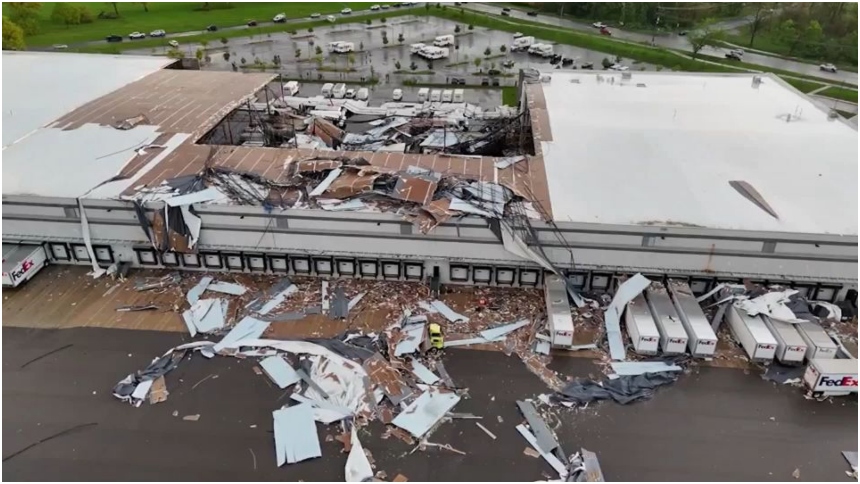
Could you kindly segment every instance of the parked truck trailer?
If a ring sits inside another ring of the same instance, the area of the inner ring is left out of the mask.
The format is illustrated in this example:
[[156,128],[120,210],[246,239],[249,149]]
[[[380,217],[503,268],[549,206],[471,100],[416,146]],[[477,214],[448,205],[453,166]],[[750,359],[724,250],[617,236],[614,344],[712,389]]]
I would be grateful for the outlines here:
[[801,365],[804,361],[807,350],[807,344],[793,324],[771,318],[766,315],[760,315],[763,321],[775,338],[777,342],[775,357],[779,362],[788,365]]
[[665,287],[659,282],[655,281],[645,290],[645,297],[660,335],[660,347],[663,353],[668,355],[685,353],[688,345],[688,336]]
[[644,355],[654,355],[658,353],[660,334],[655,323],[654,319],[643,294],[640,294],[627,305],[625,316],[625,324],[635,352]]
[[751,361],[766,362],[772,361],[776,351],[777,341],[759,316],[751,316],[745,311],[732,304],[727,310],[727,317],[731,333],[740,344]]
[[816,323],[810,322],[796,323],[797,330],[807,345],[806,360],[834,358],[837,353],[838,347],[821,326]]
[[688,347],[692,356],[703,358],[712,357],[716,349],[717,343],[717,337],[688,284],[684,281],[674,280],[669,280],[667,286],[676,310],[688,337]]

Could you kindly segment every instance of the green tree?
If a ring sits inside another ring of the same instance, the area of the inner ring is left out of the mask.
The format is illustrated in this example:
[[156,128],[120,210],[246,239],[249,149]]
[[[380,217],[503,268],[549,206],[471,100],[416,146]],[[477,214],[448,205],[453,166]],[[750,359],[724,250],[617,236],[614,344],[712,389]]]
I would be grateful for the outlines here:
[[749,46],[753,47],[756,35],[762,26],[769,12],[770,7],[770,3],[755,3],[755,12],[752,20],[749,25],[750,37]]
[[409,65],[410,70],[414,71],[418,69],[418,65],[413,61],[412,63],[411,61],[410,67]]
[[479,68],[481,65],[483,61],[480,57],[476,57],[473,62],[475,66],[475,67]]
[[209,43],[209,41],[205,39],[202,39],[200,43],[202,48],[205,49],[208,47]]
[[456,25],[454,30],[455,34],[461,32],[461,28],[459,24],[457,25]]
[[696,57],[701,50],[706,46],[718,46],[723,37],[723,31],[713,28],[713,20],[706,20],[703,27],[702,27],[689,36],[693,57]]
[[22,28],[3,15],[2,22],[2,50],[24,50],[26,47],[24,40],[24,32]]
[[397,61],[395,61],[394,65],[397,71],[401,69],[401,64],[399,60]]
[[403,44],[403,43],[405,39],[403,34],[401,31],[398,36],[398,43]]
[[467,28],[470,31],[474,30],[474,26],[475,25],[469,24]]
[[322,55],[323,51],[321,47],[317,45],[316,47],[315,45],[315,54],[319,56],[320,55]]
[[803,45],[803,53],[809,56],[816,56],[820,54],[821,49],[821,45],[824,39],[824,33],[821,24],[816,20],[810,20],[810,21],[806,28],[804,29],[800,40]]
[[299,59],[301,56],[301,49],[296,49],[294,54],[296,59]]
[[139,2],[140,4],[143,8],[145,12],[149,12],[148,7],[148,3],[146,2]]
[[204,50],[202,48],[198,48],[195,53],[195,57],[196,57],[198,61],[202,61],[205,54]]
[[313,33],[314,31],[313,27],[309,27],[308,29],[308,33]]
[[171,48],[167,53],[167,57],[168,57],[172,59],[181,59],[185,57],[184,52],[180,50],[175,48]]
[[368,18],[366,21],[366,25],[370,26],[371,24],[372,26],[372,19]]
[[383,16],[380,20],[381,23],[385,24],[387,21],[388,20],[384,17]]
[[55,4],[51,14],[51,20],[56,23],[63,23],[67,28],[72,25],[76,25],[80,24],[80,11],[77,4],[63,2],[59,2]]
[[229,61],[230,57],[230,52],[223,52],[222,56],[224,60],[225,61]]
[[500,52],[504,54],[507,50],[507,46],[503,44],[499,47]]
[[389,41],[386,35],[382,39],[382,41],[384,45],[388,45]]
[[9,20],[19,26],[23,31],[25,35],[32,35],[38,33],[39,29],[39,17],[42,4],[35,2],[5,2],[3,5],[4,13],[8,13]]
[[490,56],[492,53],[492,51],[489,46],[485,49],[484,54],[484,56]]
[[222,37],[220,40],[220,41],[223,45],[227,45],[229,41],[230,40],[226,37]]
[[113,7],[116,16],[119,17],[120,15],[118,9],[118,2],[110,2]]

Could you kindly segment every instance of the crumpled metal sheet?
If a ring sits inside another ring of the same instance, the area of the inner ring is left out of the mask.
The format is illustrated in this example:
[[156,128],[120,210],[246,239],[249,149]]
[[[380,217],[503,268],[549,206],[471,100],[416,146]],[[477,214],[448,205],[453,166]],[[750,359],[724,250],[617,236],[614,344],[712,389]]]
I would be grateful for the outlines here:
[[566,479],[568,472],[565,466],[555,455],[550,452],[545,452],[538,446],[536,437],[522,424],[518,425],[516,429],[525,439],[554,469],[559,475],[561,479]]
[[612,362],[611,366],[615,374],[621,376],[640,375],[648,373],[677,372],[683,371],[681,367],[676,365],[660,361],[637,361],[633,362]]
[[469,321],[469,318],[452,310],[452,309],[443,302],[438,300],[435,300],[430,303],[431,307],[441,314],[452,323],[460,322],[465,323]]
[[444,417],[460,400],[460,396],[453,392],[430,387],[409,405],[396,417],[392,420],[392,424],[407,431],[415,437],[420,439]]
[[439,377],[437,376],[429,369],[419,361],[416,359],[412,359],[411,362],[412,370],[413,374],[417,377],[424,383],[428,385],[432,385],[439,381]]
[[554,395],[554,398],[561,401],[580,405],[595,401],[610,399],[621,404],[625,404],[650,398],[657,387],[675,382],[678,376],[676,372],[666,372],[664,373],[653,373],[631,376],[625,376],[601,382],[575,380]]
[[207,288],[213,280],[213,278],[209,276],[204,276],[199,280],[197,284],[188,291],[186,298],[189,304],[193,306],[199,299],[203,293]]
[[[208,341],[199,341],[181,345],[170,349],[160,357],[154,358],[150,364],[144,369],[128,375],[114,386],[112,393],[116,398],[129,403],[137,407],[141,404],[154,380],[165,375],[177,367],[189,350],[202,352],[212,347],[213,343]],[[138,387],[148,381],[141,391],[137,391]]]
[[413,319],[414,322],[407,322],[401,329],[403,337],[396,347],[394,356],[400,356],[417,352],[420,348],[420,346],[423,341],[425,335],[427,318],[423,316],[423,319]]
[[528,423],[532,433],[536,440],[539,452],[548,454],[554,451],[559,445],[552,432],[537,412],[534,406],[529,401],[516,401],[518,408]]
[[628,303],[636,297],[650,285],[651,281],[641,274],[638,273],[620,285],[616,293],[604,315],[606,332],[612,360],[626,360],[626,353],[621,332],[620,324],[621,316]]
[[529,324],[531,320],[525,319],[520,321],[488,329],[480,332],[480,336],[489,341],[497,340],[498,339]]
[[284,389],[293,384],[298,382],[302,379],[297,372],[281,356],[271,356],[260,361],[260,365],[262,369],[266,374],[280,389]]
[[374,472],[367,456],[359,440],[355,426],[351,428],[351,448],[348,455],[345,467],[345,482],[361,482],[372,481],[374,478]]
[[245,340],[255,340],[261,337],[265,331],[269,326],[269,322],[261,321],[251,317],[245,317],[233,327],[231,331],[218,343],[214,345],[213,350],[217,353],[223,349],[232,347]]
[[215,282],[210,284],[206,288],[206,290],[218,292],[238,296],[244,295],[247,292],[247,288],[244,286],[239,284],[224,282]]

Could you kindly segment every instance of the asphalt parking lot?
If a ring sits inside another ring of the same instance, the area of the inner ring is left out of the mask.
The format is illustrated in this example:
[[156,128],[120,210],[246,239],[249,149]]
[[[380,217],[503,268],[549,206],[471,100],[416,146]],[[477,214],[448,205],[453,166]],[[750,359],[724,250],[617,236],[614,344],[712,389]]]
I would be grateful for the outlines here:
[[[325,442],[326,435],[338,433],[318,425],[324,457],[278,469],[274,461],[270,412],[282,404],[284,394],[252,371],[253,361],[221,357],[208,361],[196,355],[167,376],[169,399],[164,403],[133,408],[111,397],[110,388],[121,378],[188,337],[177,333],[98,329],[39,330],[3,328],[3,406],[4,480],[273,480],[341,481],[346,457],[339,442]],[[838,398],[829,403],[805,400],[797,388],[776,386],[739,370],[700,368],[670,387],[661,389],[652,400],[625,406],[605,402],[577,411],[557,409],[559,441],[569,454],[581,446],[598,453],[606,480],[787,481],[798,468],[801,481],[848,481],[842,450],[857,450],[857,402]],[[458,384],[468,387],[471,398],[462,400],[455,410],[483,415],[482,423],[498,437],[493,441],[469,420],[455,420],[436,431],[431,441],[450,444],[467,454],[463,456],[433,449],[406,455],[412,448],[395,438],[381,439],[381,425],[371,425],[359,436],[389,480],[401,473],[412,481],[533,481],[555,476],[543,461],[522,454],[526,444],[513,427],[521,420],[514,401],[546,392],[545,386],[516,358],[492,351],[452,350],[445,357],[448,371]],[[584,376],[598,370],[583,358],[556,358],[555,369],[567,375]],[[13,453],[61,430],[89,422],[98,424],[45,442],[10,458]],[[31,359],[66,345],[65,349],[20,368]],[[182,415],[200,414],[199,421],[183,421]]]

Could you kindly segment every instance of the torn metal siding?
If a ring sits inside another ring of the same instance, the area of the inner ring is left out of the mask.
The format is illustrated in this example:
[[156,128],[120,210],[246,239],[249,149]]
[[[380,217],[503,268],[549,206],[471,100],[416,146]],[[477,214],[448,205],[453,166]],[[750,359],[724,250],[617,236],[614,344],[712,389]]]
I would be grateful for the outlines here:
[[437,187],[437,181],[422,176],[400,175],[392,192],[393,197],[401,200],[413,202],[423,205],[428,204],[432,199]]
[[305,403],[273,411],[273,420],[276,460],[279,467],[286,463],[291,464],[322,456],[318,435],[314,419],[312,405]]
[[405,430],[417,438],[421,438],[443,418],[460,400],[460,396],[453,392],[431,387],[410,404],[393,420],[392,424]]

